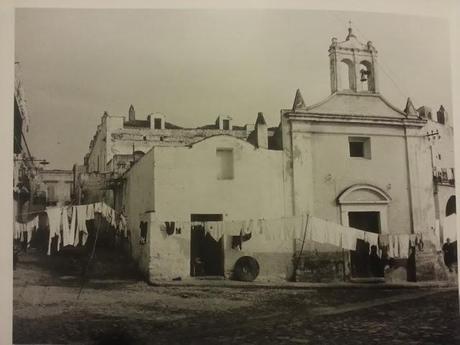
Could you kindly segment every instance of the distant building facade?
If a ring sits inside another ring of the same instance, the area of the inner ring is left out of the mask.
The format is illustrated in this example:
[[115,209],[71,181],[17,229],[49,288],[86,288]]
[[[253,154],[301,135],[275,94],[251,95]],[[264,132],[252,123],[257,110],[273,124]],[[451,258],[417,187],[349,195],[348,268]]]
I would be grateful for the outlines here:
[[74,187],[73,189],[74,178],[72,170],[64,170],[54,169],[52,170],[41,170],[40,173],[41,181],[43,185],[42,189],[44,190],[46,197],[46,202],[48,206],[57,205],[67,205],[71,203],[74,195]]

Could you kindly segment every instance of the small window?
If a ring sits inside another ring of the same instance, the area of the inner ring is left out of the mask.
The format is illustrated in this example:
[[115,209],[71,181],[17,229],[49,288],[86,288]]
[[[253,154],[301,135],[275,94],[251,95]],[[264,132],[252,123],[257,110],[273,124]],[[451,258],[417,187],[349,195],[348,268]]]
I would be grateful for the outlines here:
[[218,179],[221,180],[229,180],[234,178],[233,155],[233,149],[217,149],[216,152],[217,157],[218,161]]
[[229,130],[230,128],[230,121],[228,119],[224,119],[223,122],[223,130]]
[[162,119],[160,118],[155,118],[154,121],[154,129],[160,129],[162,128],[161,124],[162,126]]
[[349,151],[350,157],[358,157],[362,158],[371,159],[370,142],[370,138],[358,137],[349,137]]

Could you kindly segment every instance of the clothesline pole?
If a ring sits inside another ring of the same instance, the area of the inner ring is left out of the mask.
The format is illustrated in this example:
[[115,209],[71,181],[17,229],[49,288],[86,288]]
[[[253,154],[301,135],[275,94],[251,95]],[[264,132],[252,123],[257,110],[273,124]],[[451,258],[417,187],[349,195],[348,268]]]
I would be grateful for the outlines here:
[[298,265],[300,261],[301,256],[303,252],[305,242],[306,238],[306,234],[308,229],[309,219],[309,215],[307,214],[306,224],[305,226],[302,243],[300,251],[298,256],[294,263],[294,269],[293,276],[294,282],[296,279],[296,273]]
[[79,299],[85,283],[85,279],[84,279],[89,268],[91,261],[93,258],[95,253],[96,245],[100,228],[102,218],[99,218],[98,227],[97,225],[96,233],[91,254],[90,256],[84,272],[83,273],[83,277],[82,284],[79,291],[77,298],[77,300]]

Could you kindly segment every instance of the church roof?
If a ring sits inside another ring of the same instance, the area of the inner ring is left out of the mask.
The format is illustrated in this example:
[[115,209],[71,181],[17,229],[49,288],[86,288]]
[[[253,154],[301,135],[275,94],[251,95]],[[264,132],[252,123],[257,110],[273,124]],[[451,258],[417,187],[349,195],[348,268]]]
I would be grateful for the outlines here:
[[338,93],[333,94],[324,100],[314,105],[308,106],[304,109],[294,109],[294,112],[299,114],[334,115],[341,115],[348,116],[355,115],[402,119],[406,117],[406,114],[401,110],[391,104],[379,94],[351,93]]

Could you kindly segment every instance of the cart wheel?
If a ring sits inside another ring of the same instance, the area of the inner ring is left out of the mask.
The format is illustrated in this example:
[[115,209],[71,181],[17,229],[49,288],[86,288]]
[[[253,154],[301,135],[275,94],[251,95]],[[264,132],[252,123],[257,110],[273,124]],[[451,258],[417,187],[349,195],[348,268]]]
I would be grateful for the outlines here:
[[257,277],[259,273],[259,265],[256,259],[252,257],[248,256],[243,256],[236,261],[234,269],[234,277],[236,280],[249,282],[254,281]]

